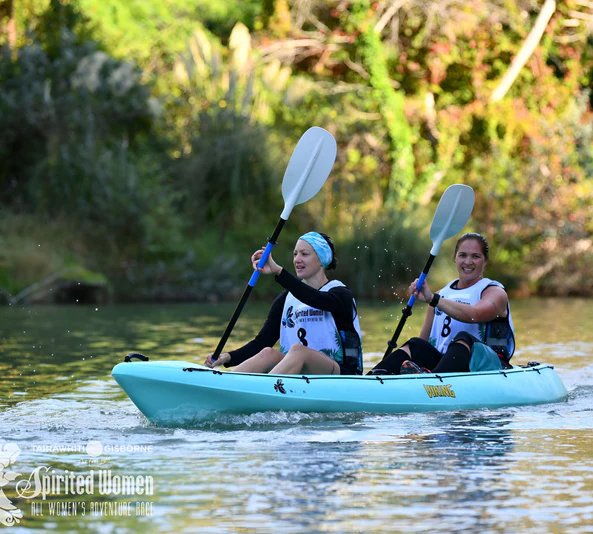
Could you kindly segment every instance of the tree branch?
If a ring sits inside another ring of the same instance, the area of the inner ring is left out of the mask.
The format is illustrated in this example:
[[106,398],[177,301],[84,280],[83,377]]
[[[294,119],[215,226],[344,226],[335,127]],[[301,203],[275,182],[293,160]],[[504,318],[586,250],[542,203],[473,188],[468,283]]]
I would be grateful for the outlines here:
[[517,55],[513,60],[510,67],[505,74],[499,84],[493,92],[490,98],[490,102],[496,102],[502,99],[507,93],[522,69],[538,45],[549,22],[556,9],[556,0],[545,0],[544,4],[537,18],[533,27],[522,46]]

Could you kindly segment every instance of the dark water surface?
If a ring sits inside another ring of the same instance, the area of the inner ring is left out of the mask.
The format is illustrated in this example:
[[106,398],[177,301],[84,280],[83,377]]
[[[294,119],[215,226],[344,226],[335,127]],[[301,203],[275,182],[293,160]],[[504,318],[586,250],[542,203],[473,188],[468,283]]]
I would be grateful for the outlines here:
[[[275,413],[216,417],[195,428],[173,429],[150,426],[109,375],[112,367],[129,351],[141,351],[156,359],[183,359],[200,362],[215,346],[235,305],[199,305],[0,308],[0,527],[11,533],[53,530],[65,532],[531,532],[593,532],[593,300],[533,299],[514,303],[514,317],[518,332],[517,365],[532,360],[554,364],[570,393],[568,402],[542,406],[461,412],[392,415]],[[398,320],[401,305],[361,305],[367,369],[377,362]],[[268,306],[249,303],[229,342],[229,349],[250,338],[258,330]],[[424,312],[419,305],[400,339],[416,334]]]

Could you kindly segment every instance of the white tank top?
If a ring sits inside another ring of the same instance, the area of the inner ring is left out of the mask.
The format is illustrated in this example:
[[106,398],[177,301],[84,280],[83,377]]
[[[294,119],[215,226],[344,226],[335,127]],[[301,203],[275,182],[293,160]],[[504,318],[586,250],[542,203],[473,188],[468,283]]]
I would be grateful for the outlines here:
[[[450,342],[462,331],[470,334],[486,344],[487,338],[487,328],[489,323],[468,323],[459,321],[447,315],[437,307],[435,311],[435,315],[429,337],[429,342],[442,353],[446,351]],[[442,298],[470,305],[476,304],[481,298],[483,291],[490,286],[496,286],[504,289],[503,285],[496,281],[485,278],[467,288],[460,289],[453,287],[457,279],[438,291]],[[514,330],[510,308],[507,304],[507,317],[510,328],[507,344],[511,356],[514,350]]]
[[[300,301],[289,291],[284,304],[280,332],[280,351],[285,355],[292,345],[299,343],[326,354],[339,364],[343,363],[344,356],[341,338],[333,316],[330,311],[325,311],[314,308]],[[332,280],[323,286],[319,291],[328,291],[332,288],[344,286],[339,280]],[[353,321],[355,329],[361,339],[361,331],[357,313],[353,302]]]

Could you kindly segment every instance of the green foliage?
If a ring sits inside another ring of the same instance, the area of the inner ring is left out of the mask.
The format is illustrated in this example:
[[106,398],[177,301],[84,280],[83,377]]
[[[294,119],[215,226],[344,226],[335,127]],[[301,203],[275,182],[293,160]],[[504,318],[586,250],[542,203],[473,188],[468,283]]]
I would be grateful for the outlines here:
[[93,22],[93,35],[96,40],[102,42],[111,55],[124,60],[136,62],[143,70],[146,77],[152,78],[156,92],[160,96],[165,97],[176,90],[173,73],[173,67],[179,55],[184,53],[195,29],[204,27],[226,42],[234,26],[239,22],[243,22],[250,28],[260,25],[269,18],[269,3],[258,0],[228,0],[222,1],[200,0],[78,0],[81,9],[91,17]]
[[140,64],[148,72],[161,72],[172,65],[177,54],[183,51],[195,25],[199,23],[200,15],[196,7],[196,2],[189,0],[79,0],[80,8],[91,17],[94,24],[94,38],[104,44],[113,56]]
[[34,43],[40,45],[49,58],[53,60],[61,56],[64,51],[65,32],[70,45],[81,45],[91,40],[92,32],[90,21],[78,7],[76,3],[69,3],[62,0],[49,0],[48,7],[39,15],[34,24],[27,28],[27,33],[34,35]]
[[273,107],[286,89],[289,73],[275,62],[264,66],[252,51],[249,34],[245,26],[237,25],[231,33],[228,54],[224,51],[220,43],[199,29],[195,31],[187,53],[175,66],[182,96],[175,109],[176,116],[184,120],[179,141],[184,147],[174,166],[173,175],[178,186],[184,192],[180,208],[192,225],[217,224],[222,230],[239,226],[247,219],[256,224],[262,220],[271,220],[270,211],[275,218],[282,204],[278,193],[283,171],[279,146],[265,125],[274,122]]
[[[164,157],[147,149],[153,144],[148,137],[156,117],[149,87],[140,82],[141,74],[133,65],[110,58],[91,41],[83,41],[66,28],[48,24],[43,44],[34,39],[14,54],[6,47],[2,49],[0,67],[0,201],[17,211],[42,213],[46,216],[71,220],[95,245],[86,260],[106,270],[117,269],[131,257],[165,257],[176,254],[179,247],[181,224],[173,215],[173,194],[168,187],[163,170]],[[47,13],[43,19],[54,20]],[[69,19],[69,26],[77,26]]]
[[60,166],[69,166],[68,151],[80,149],[81,144],[90,154],[105,144],[134,144],[137,136],[147,131],[153,116],[150,106],[148,89],[139,84],[139,73],[128,64],[115,61],[96,49],[91,42],[79,47],[71,38],[71,34],[63,33],[62,53],[54,60],[35,44],[21,48],[13,61],[8,49],[3,49],[0,64],[0,82],[2,89],[0,96],[0,181],[5,202],[37,205],[44,202],[54,209],[62,202],[68,210],[76,204],[79,190],[85,186],[60,180]]
[[217,225],[221,231],[242,225],[247,219],[253,225],[264,220],[271,221],[271,214],[276,218],[281,209],[281,198],[279,188],[283,171],[279,165],[273,165],[274,148],[265,129],[249,123],[245,118],[236,115],[229,111],[221,110],[211,114],[205,112],[195,118],[200,134],[192,139],[189,153],[177,161],[172,173],[178,186],[184,191],[180,203],[181,211],[195,228],[208,224]]
[[[347,282],[356,295],[387,300],[404,299],[406,290],[410,282],[419,275],[430,250],[430,243],[424,226],[420,224],[421,216],[415,219],[409,216],[407,221],[401,216],[396,218],[393,214],[376,217],[369,221],[363,219],[356,227],[350,238],[339,243],[337,248],[339,277]],[[422,240],[417,239],[420,234],[427,236]]]
[[18,33],[17,48],[2,48],[0,60],[0,205],[25,213],[36,212],[71,223],[94,247],[77,254],[76,264],[100,265],[124,295],[132,298],[141,284],[144,298],[206,298],[209,290],[221,297],[231,294],[250,269],[244,258],[265,239],[281,208],[280,183],[288,157],[301,133],[313,124],[328,128],[338,140],[338,159],[324,189],[293,216],[277,252],[286,264],[298,233],[312,228],[328,231],[340,245],[341,277],[363,295],[390,298],[414,276],[425,255],[426,227],[440,193],[452,182],[468,183],[477,191],[477,201],[470,227],[486,233],[493,245],[491,273],[524,293],[592,292],[593,222],[589,212],[593,203],[593,135],[590,127],[593,62],[585,4],[572,0],[560,4],[537,48],[502,101],[490,104],[490,96],[518,52],[541,8],[536,2],[480,0],[452,3],[413,1],[401,3],[331,0],[327,2],[172,0],[32,0],[15,4]]
[[353,13],[356,28],[359,32],[359,48],[363,61],[363,65],[369,70],[369,82],[375,94],[374,99],[378,106],[382,110],[386,128],[390,139],[391,174],[385,195],[386,205],[391,208],[403,205],[412,197],[414,182],[414,160],[411,141],[412,135],[410,127],[404,113],[404,97],[402,93],[393,89],[389,73],[385,51],[377,31],[374,27],[375,18],[370,10],[370,4],[368,0],[362,0],[354,4]]
[[153,60],[161,54],[168,58],[168,62],[173,61],[176,54],[183,51],[195,26],[204,26],[215,35],[227,38],[238,21],[253,30],[259,21],[267,20],[270,15],[270,3],[259,0],[227,0],[223,2],[212,0],[79,0],[80,8],[91,15],[96,27],[96,37],[106,43],[115,56],[132,58],[148,67]]
[[0,287],[14,295],[24,288],[53,273],[78,266],[78,257],[84,253],[85,245],[81,234],[67,220],[56,218],[48,221],[45,215],[41,216],[33,214],[16,214],[3,208],[0,212],[0,225],[2,229],[0,236]]

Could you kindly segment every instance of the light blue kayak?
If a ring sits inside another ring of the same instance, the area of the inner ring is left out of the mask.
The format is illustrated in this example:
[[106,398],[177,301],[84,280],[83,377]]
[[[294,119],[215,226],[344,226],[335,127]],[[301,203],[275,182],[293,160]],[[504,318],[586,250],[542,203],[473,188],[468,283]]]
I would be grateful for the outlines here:
[[443,410],[464,410],[541,404],[564,401],[568,392],[552,365],[541,364],[498,371],[459,373],[368,376],[290,375],[251,374],[215,370],[187,361],[133,361],[117,364],[111,374],[142,413],[154,424],[169,426],[184,425],[217,413],[250,413],[272,411],[303,412],[359,412],[382,413],[421,412]]

